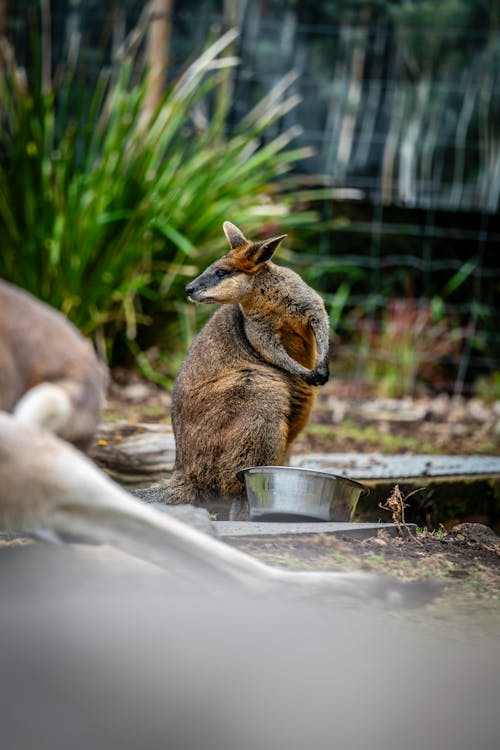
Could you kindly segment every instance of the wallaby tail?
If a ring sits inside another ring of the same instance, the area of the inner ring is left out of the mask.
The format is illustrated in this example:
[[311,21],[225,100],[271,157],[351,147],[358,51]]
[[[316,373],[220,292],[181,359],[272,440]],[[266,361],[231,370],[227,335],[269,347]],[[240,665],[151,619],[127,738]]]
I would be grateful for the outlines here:
[[89,380],[85,379],[67,378],[61,379],[56,382],[42,382],[27,390],[13,408],[13,413],[20,423],[31,424],[58,435],[85,451],[89,450],[96,430],[103,397],[104,369],[96,368],[95,377]]
[[69,421],[72,411],[72,404],[66,391],[59,385],[47,382],[43,382],[28,390],[16,404],[13,411],[19,421],[28,424],[33,424],[54,433],[59,432]]

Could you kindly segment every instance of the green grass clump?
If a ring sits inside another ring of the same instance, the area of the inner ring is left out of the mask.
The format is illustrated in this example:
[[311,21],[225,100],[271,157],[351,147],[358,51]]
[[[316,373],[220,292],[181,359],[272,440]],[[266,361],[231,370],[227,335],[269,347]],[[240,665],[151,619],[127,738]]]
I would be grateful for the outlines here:
[[58,73],[58,81],[49,92],[43,89],[39,72],[27,84],[12,61],[0,74],[3,127],[0,136],[0,229],[2,236],[0,275],[63,311],[87,335],[107,341],[109,354],[117,337],[148,368],[142,351],[159,337],[147,328],[177,319],[188,340],[194,325],[184,308],[184,285],[226,248],[220,225],[227,219],[240,223],[249,237],[273,228],[273,222],[282,230],[312,221],[314,214],[294,208],[300,196],[292,190],[280,190],[278,180],[296,161],[307,156],[308,150],[289,146],[298,132],[293,128],[269,137],[270,131],[298,101],[287,92],[295,76],[286,76],[229,131],[231,69],[237,61],[224,55],[236,35],[230,31],[204,50],[167,89],[160,105],[144,125],[144,105],[148,88],[147,75],[137,77],[137,58],[125,59],[112,71],[103,71],[93,90],[70,60]]

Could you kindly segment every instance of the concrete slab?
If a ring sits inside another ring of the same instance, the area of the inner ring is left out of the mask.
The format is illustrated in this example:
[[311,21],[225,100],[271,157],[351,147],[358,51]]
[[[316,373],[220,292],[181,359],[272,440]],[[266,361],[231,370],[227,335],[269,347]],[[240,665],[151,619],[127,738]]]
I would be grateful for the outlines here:
[[[266,537],[308,535],[314,535],[323,534],[332,536],[347,537],[353,539],[365,539],[375,536],[382,529],[394,536],[398,534],[398,527],[392,523],[347,522],[343,523],[339,522],[250,522],[216,521],[214,525],[221,540],[237,537]],[[416,533],[416,526],[408,523],[410,530]]]
[[323,454],[317,453],[293,457],[290,463],[294,466],[331,472],[357,480],[382,479],[394,479],[399,481],[407,478],[428,477],[443,477],[477,475],[489,476],[500,475],[500,457],[493,456],[421,455],[392,455],[351,453],[335,454]]
[[385,502],[397,483],[405,497],[412,496],[406,514],[407,521],[430,528],[438,528],[441,524],[448,526],[461,521],[479,522],[491,526],[497,533],[500,528],[500,456],[458,455],[394,455],[349,453],[343,454],[328,454],[317,453],[294,456],[291,462],[294,466],[329,472],[363,482],[370,490],[370,495],[359,498],[355,517],[357,521],[375,522],[388,519],[389,515],[380,510],[380,504]]

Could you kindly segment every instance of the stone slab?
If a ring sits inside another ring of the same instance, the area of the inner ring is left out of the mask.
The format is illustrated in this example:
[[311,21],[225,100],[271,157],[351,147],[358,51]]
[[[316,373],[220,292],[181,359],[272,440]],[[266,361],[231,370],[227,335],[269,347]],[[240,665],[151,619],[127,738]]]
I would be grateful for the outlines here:
[[[308,535],[316,535],[321,534],[346,537],[353,539],[365,539],[375,536],[382,529],[394,536],[398,534],[398,527],[392,523],[344,522],[258,522],[245,521],[241,522],[225,521],[215,521],[214,525],[220,539],[228,539],[236,537],[266,537]],[[416,533],[416,524],[406,524],[413,533]]]

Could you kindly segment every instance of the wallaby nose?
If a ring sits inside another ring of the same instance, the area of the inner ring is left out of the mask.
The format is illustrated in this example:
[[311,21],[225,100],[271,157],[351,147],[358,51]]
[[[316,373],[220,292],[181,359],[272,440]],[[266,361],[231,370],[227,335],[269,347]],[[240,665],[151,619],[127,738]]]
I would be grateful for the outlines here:
[[195,290],[195,285],[193,284],[188,284],[185,289],[186,292],[189,297]]

